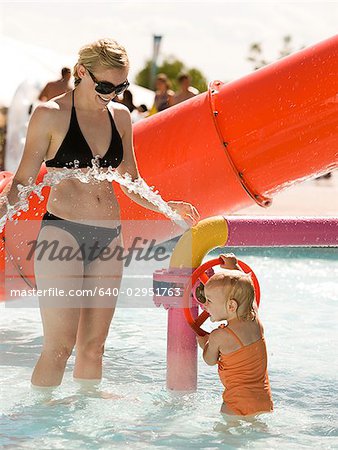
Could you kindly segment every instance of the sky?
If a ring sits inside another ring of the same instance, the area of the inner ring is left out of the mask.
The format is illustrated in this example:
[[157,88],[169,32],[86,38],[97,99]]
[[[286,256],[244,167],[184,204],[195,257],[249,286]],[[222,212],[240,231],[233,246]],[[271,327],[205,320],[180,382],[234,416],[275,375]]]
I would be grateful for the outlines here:
[[83,45],[102,37],[112,37],[126,47],[131,62],[130,79],[143,67],[146,60],[151,58],[153,33],[163,35],[160,53],[160,61],[165,57],[172,55],[183,61],[188,68],[193,67],[199,68],[209,81],[216,79],[227,81],[238,78],[252,70],[252,66],[246,59],[251,42],[261,42],[265,56],[270,61],[275,60],[282,45],[282,37],[288,34],[292,35],[294,49],[311,45],[336,34],[338,27],[338,2],[245,2],[169,1],[144,2],[138,1],[80,2],[0,2],[0,36],[6,36],[21,41],[50,49],[64,56],[65,64],[73,65],[76,61],[78,49]]

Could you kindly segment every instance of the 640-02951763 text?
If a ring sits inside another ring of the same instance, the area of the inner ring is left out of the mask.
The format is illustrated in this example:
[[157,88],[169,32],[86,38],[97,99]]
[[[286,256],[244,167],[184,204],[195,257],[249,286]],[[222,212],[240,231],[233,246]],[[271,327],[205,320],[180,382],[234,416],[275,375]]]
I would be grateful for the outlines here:
[[70,297],[80,297],[111,296],[116,297],[121,294],[130,297],[136,297],[155,296],[153,295],[162,296],[177,297],[181,296],[181,290],[179,287],[171,288],[161,287],[155,288],[151,287],[145,288],[129,287],[124,289],[114,288],[104,288],[96,286],[94,289],[70,289],[68,290],[51,287],[47,289],[38,289],[34,288],[30,289],[11,289],[10,292],[11,297],[34,297],[38,296],[63,297],[69,296]]

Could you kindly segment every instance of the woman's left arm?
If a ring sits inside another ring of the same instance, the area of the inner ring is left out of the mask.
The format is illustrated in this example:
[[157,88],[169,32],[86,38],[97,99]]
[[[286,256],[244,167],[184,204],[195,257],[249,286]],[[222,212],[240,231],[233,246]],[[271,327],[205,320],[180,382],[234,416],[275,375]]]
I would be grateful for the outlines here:
[[[140,177],[136,161],[133,143],[132,124],[129,110],[126,108],[119,108],[118,111],[114,110],[119,114],[119,123],[123,131],[122,137],[123,147],[123,160],[117,169],[118,173],[122,176],[128,173],[133,181]],[[200,216],[196,208],[189,203],[182,201],[168,201],[167,204],[175,211],[182,216],[182,217],[189,225],[193,225],[198,222]],[[161,212],[157,207],[137,193],[129,192],[127,188],[123,186],[121,186],[122,191],[132,200],[143,207],[157,212]]]

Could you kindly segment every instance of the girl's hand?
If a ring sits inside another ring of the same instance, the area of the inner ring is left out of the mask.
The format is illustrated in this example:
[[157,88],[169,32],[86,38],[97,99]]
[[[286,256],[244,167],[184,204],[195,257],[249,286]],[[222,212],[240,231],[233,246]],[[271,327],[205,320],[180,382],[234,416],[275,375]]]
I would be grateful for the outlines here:
[[209,339],[209,334],[204,335],[206,336],[197,336],[197,340],[199,345],[203,350],[205,346]]
[[235,270],[241,270],[241,269],[238,264],[238,261],[236,257],[233,253],[228,253],[230,254],[221,254],[220,257],[221,258],[223,262],[220,266],[220,267],[224,269]]
[[171,201],[167,202],[168,206],[178,213],[189,226],[195,225],[199,220],[200,216],[197,210],[194,206],[189,203],[182,201]]

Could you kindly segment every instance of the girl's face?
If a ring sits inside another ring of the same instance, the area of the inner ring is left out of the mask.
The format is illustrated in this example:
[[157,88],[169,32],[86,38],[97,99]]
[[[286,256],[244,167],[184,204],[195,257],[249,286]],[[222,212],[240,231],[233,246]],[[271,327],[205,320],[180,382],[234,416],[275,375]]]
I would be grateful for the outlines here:
[[209,287],[205,286],[204,292],[206,299],[204,305],[204,309],[208,312],[210,316],[210,320],[213,322],[217,322],[222,320],[226,320],[228,318],[228,314],[226,306],[226,298],[224,294],[224,289],[214,286]]
[[210,314],[210,319],[212,322],[216,322],[224,320],[228,321],[237,317],[237,311],[238,305],[236,300],[230,298],[231,290],[230,286],[217,286],[213,285],[209,286],[206,284],[204,289],[204,293],[206,300],[203,305],[205,310]]

